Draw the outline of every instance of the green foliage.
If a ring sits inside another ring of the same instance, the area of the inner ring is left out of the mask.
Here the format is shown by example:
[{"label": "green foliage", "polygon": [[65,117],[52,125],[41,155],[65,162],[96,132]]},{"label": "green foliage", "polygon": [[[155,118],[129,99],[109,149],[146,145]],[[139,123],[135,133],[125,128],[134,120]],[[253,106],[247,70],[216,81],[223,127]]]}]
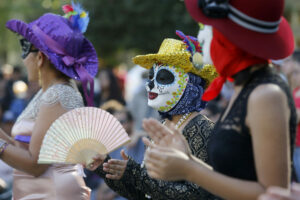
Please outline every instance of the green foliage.
[{"label": "green foliage", "polygon": [[[124,61],[126,56],[139,53],[153,53],[158,51],[160,45],[164,38],[178,38],[174,31],[178,29],[189,35],[197,35],[198,27],[187,12],[183,1],[175,0],[78,0],[88,12],[89,10],[90,20],[90,24],[85,34],[90,41],[94,44],[100,58],[105,60],[108,65],[114,65]],[[63,15],[61,6],[71,2],[70,0],[0,0],[0,34],[1,40],[5,42],[0,46],[0,58],[5,59],[10,58],[5,62],[12,62],[14,63],[22,61],[17,57],[20,52],[17,37],[5,28],[5,24],[7,20],[14,18],[20,19],[29,22],[37,18],[47,12],[52,12]]]},{"label": "green foliage", "polygon": [[92,42],[97,50],[99,57],[106,59],[110,63],[114,63],[115,61],[114,57],[116,52],[132,49],[136,50],[137,53],[153,53],[158,51],[160,45],[164,38],[178,38],[175,33],[176,29],[182,30],[185,33],[191,35],[196,35],[198,30],[198,26],[192,19],[187,12],[183,1],[175,0],[98,0],[96,1],[84,1],[83,4],[90,12],[90,24],[86,34]]}]

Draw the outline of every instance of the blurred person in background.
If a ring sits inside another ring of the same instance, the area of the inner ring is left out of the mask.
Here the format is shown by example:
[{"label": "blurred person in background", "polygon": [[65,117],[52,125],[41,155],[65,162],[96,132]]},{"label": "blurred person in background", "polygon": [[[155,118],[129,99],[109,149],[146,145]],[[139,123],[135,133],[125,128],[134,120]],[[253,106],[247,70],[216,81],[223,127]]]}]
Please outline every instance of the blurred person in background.
[{"label": "blurred person in background", "polygon": [[17,81],[23,81],[24,77],[23,79],[21,69],[18,65],[14,67],[8,64],[7,64],[3,66],[3,70],[2,71],[4,75],[4,83],[5,81],[4,88],[4,95],[2,99],[3,99],[3,106],[4,110],[5,110],[9,109],[14,98],[16,97],[13,88],[14,83]]},{"label": "blurred person in background", "polygon": [[287,59],[288,61],[288,58],[284,58],[284,59],[275,60],[271,60],[272,65],[276,71],[277,71],[280,76],[285,82],[289,84],[289,82],[287,76],[285,75],[288,75],[284,73],[284,69],[285,70],[287,71],[289,67],[286,61]]},{"label": "blurred person in background", "polygon": [[13,85],[12,90],[13,88],[14,97],[10,105],[9,110],[10,111],[14,114],[15,118],[17,118],[25,108],[27,104],[28,103],[26,99],[27,97],[28,86],[27,85],[24,81],[20,80],[13,82]]},{"label": "blurred person in background", "polygon": [[290,73],[289,78],[290,85],[293,95],[297,112],[297,127],[296,140],[294,153],[294,157],[293,159],[297,177],[298,182],[300,182],[300,51],[298,50],[293,53],[293,54],[290,59],[292,60],[288,62],[292,65],[291,67],[292,69]]},{"label": "blurred person in background", "polygon": [[115,114],[113,113],[120,111],[124,109],[124,105],[119,102],[120,101],[114,100],[110,100],[106,102],[101,105],[100,108],[108,112],[113,115]]},{"label": "blurred person in background", "polygon": [[[84,178],[86,185],[92,190],[91,195],[91,200],[93,200],[97,199],[97,196],[100,197],[97,194],[99,185],[105,184],[101,187],[100,191],[102,191],[102,195],[104,195],[100,198],[106,199],[106,198],[118,196],[117,194],[110,189],[107,191],[106,185],[102,179],[94,173],[86,169],[84,169],[85,175],[86,175]],[[100,108],[108,112],[113,115],[117,112],[121,111],[125,109],[124,105],[122,105],[119,101],[115,100],[109,100],[101,105]]]},{"label": "blurred person in background", "polygon": [[9,187],[5,181],[1,178],[0,179],[0,200],[11,200],[12,196],[11,191],[11,187]]},{"label": "blurred person in background", "polygon": [[201,114],[203,114],[203,115],[208,117],[211,121],[215,123],[219,118],[220,114],[223,109],[223,108],[220,107],[220,104],[218,100],[214,100],[209,102],[208,103],[206,107],[202,112],[201,110]]},{"label": "blurred person in background", "polygon": [[13,126],[16,121],[17,118],[15,117],[14,113],[10,110],[6,110],[3,114],[2,120],[1,127],[3,130],[4,131],[9,135],[7,136],[11,136],[10,134],[12,130]]},{"label": "blurred person in background", "polygon": [[4,78],[2,72],[0,72],[0,101],[2,105],[2,102],[5,96],[5,94],[6,88],[5,90],[6,82],[7,82]]},{"label": "blurred person in background", "polygon": [[[107,162],[112,165],[116,164],[126,167],[129,157],[133,159],[138,163],[141,164],[143,160],[145,148],[141,138],[146,134],[141,134],[141,132],[134,129],[134,123],[133,117],[129,111],[125,107],[121,110],[118,110],[113,114],[121,123],[131,139],[130,143],[123,147],[109,154],[112,159]],[[120,196],[115,192],[107,186],[107,184],[103,181],[100,186],[98,190],[97,200],[111,199],[112,200],[125,200],[126,198]],[[112,175],[111,178],[116,179],[120,178],[121,174],[116,175]]]},{"label": "blurred person in background", "polygon": [[123,97],[122,90],[120,89],[120,85],[118,80],[116,76],[114,74],[112,70],[113,69],[101,69],[99,72],[98,77],[100,84],[100,92],[99,96],[95,95],[95,106],[100,106],[104,103],[110,100],[115,100],[119,102],[123,105],[125,105],[125,101]]},{"label": "blurred person in background", "polygon": [[4,66],[3,64],[2,71],[4,83],[4,95],[2,101],[3,111],[6,111],[8,109],[13,98],[14,97],[12,87],[13,81],[12,76],[13,78],[13,66],[8,64],[5,64]]},{"label": "blurred person in background", "polygon": [[135,91],[132,91],[132,96],[131,101],[127,102],[128,108],[132,114],[133,117],[135,122],[134,124],[135,128],[135,130],[138,130],[143,131],[142,125],[142,121],[146,118],[152,118],[159,119],[159,114],[156,110],[149,106],[148,105],[148,94],[146,88],[145,90],[145,86],[148,80],[148,71],[143,68],[139,66],[136,66],[142,69],[143,69],[141,73],[135,74],[140,78],[136,78],[136,79],[141,81],[137,82],[136,82],[135,78],[131,77],[127,77],[128,82],[133,82],[136,84],[134,88],[135,88]]}]

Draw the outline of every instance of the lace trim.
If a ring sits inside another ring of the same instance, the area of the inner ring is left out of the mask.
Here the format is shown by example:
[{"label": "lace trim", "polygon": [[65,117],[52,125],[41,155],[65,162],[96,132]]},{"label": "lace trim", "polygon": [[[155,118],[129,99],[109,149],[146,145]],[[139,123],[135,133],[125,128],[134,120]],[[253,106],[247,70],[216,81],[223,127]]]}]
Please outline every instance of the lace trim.
[{"label": "lace trim", "polygon": [[39,109],[39,100],[42,94],[42,89],[40,89],[29,103],[27,106],[17,119],[16,122],[16,123],[24,119],[35,120],[36,117]]},{"label": "lace trim", "polygon": [[63,108],[67,110],[73,109],[79,107],[83,107],[83,100],[79,92],[75,90],[75,89],[68,85],[62,84],[56,84],[51,87],[42,95],[41,100],[41,104],[46,105],[53,105],[57,103],[60,103]]},{"label": "lace trim", "polygon": [[49,88],[43,93],[42,89],[38,91],[38,92],[30,102],[25,109],[18,118],[17,121],[18,122],[21,120],[27,119],[31,120],[35,120],[39,111],[41,104],[48,105],[53,105],[58,102],[59,102],[64,109],[69,110],[80,107],[84,106],[82,97],[80,93],[70,86],[69,85],[61,84],[55,84]]}]

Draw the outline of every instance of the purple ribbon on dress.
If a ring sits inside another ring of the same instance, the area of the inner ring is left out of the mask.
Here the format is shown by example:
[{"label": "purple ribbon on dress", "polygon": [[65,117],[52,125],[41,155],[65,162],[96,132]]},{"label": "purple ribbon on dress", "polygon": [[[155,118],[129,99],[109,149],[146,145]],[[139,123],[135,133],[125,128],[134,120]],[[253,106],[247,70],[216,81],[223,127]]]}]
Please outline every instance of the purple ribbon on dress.
[{"label": "purple ribbon on dress", "polygon": [[[62,59],[63,63],[67,66],[70,67],[74,66],[74,68],[79,77],[82,84],[83,89],[84,93],[87,103],[88,106],[93,106],[94,90],[94,81],[93,77],[89,74],[83,66],[86,61],[87,61],[87,57],[75,58],[69,55],[61,45],[46,34],[37,26],[35,24],[32,29],[38,35],[47,46],[50,49],[55,53],[63,56]],[[88,93],[88,83],[90,86],[90,93]]]}]

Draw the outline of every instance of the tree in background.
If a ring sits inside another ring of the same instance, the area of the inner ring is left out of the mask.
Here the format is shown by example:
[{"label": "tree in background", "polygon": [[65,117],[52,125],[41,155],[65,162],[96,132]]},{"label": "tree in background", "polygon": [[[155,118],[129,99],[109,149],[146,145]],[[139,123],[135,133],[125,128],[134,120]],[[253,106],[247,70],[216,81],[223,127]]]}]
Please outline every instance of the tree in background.
[{"label": "tree in background", "polygon": [[[86,33],[87,38],[94,44],[100,58],[108,65],[113,66],[122,62],[129,62],[129,58],[140,53],[155,53],[164,38],[176,38],[175,31],[177,29],[184,31],[187,35],[197,35],[198,27],[187,12],[183,0],[73,0],[81,3],[89,11],[90,17],[90,23]],[[19,43],[13,34],[5,28],[6,21],[12,18],[17,18],[28,22],[33,20],[40,16],[46,12],[52,12],[63,15],[61,8],[62,5],[70,3],[72,0],[0,0],[0,37],[1,41],[0,50],[0,65],[7,62],[11,64],[19,64],[21,61]],[[290,13],[297,13],[300,8],[300,4],[295,0],[286,0],[286,4],[285,15],[292,21],[297,21],[296,16]],[[294,30],[295,36],[300,37],[300,32]],[[293,26],[298,28],[298,25]]]},{"label": "tree in background", "polygon": [[156,52],[163,39],[169,37],[176,38],[175,30],[179,29],[191,35],[196,35],[198,31],[198,26],[191,18],[187,12],[183,1],[175,0],[99,0],[95,1],[83,1],[84,6],[90,11],[91,21],[87,32],[87,36],[95,46],[100,57],[108,59],[112,63],[116,52],[135,49],[137,53],[143,53]]},{"label": "tree in background", "polygon": [[[191,35],[196,35],[198,30],[198,25],[194,22],[186,11],[183,1],[175,0],[83,0],[79,0],[90,14],[90,23],[86,33],[87,38],[93,43],[100,57],[109,65],[114,65],[124,61],[124,57],[119,58],[117,55],[122,54],[122,52],[134,51],[136,53],[143,53],[156,52],[157,48],[164,38],[169,37],[176,37],[175,30],[179,29]],[[59,14],[63,14],[61,6],[72,1],[66,0],[28,0],[24,1],[16,0],[0,0],[0,36],[3,43],[0,47],[0,65],[2,59],[6,62],[17,62],[15,64],[22,60],[17,58],[19,51],[18,42],[12,34],[5,27],[5,23],[8,19],[17,18],[28,22],[40,16],[46,12],[54,12]]]}]

